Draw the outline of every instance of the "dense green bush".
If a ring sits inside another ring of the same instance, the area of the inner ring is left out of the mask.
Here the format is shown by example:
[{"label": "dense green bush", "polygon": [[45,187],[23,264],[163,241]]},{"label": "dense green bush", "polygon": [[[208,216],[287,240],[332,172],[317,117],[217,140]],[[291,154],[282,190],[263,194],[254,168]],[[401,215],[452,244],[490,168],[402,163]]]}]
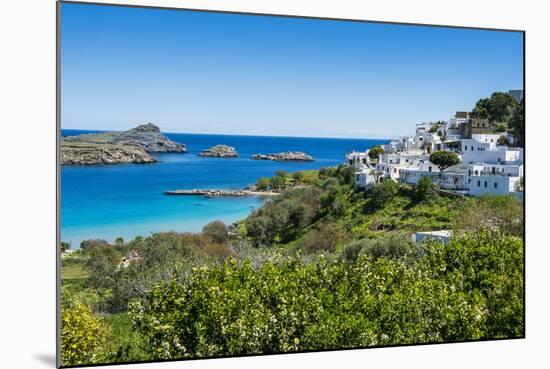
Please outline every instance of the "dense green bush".
[{"label": "dense green bush", "polygon": [[448,247],[434,242],[426,244],[423,257],[411,264],[385,257],[374,259],[361,253],[355,261],[328,261],[320,256],[316,262],[306,263],[295,257],[283,257],[265,262],[256,269],[248,262],[239,263],[231,261],[217,267],[196,268],[190,275],[180,276],[156,286],[132,307],[131,313],[136,329],[145,340],[149,355],[157,359],[279,352],[413,343],[455,341],[504,337],[518,337],[523,335],[523,294],[522,241],[517,238],[486,233],[453,239]]},{"label": "dense green bush", "polygon": [[228,235],[228,229],[226,225],[221,221],[218,220],[207,224],[202,228],[202,232],[203,236],[207,237],[211,242],[218,244],[223,244],[227,242],[229,238]]},{"label": "dense green bush", "polygon": [[379,209],[383,207],[393,199],[397,195],[398,191],[398,184],[391,179],[387,179],[375,185],[373,189],[370,198],[370,204],[371,208],[375,209]]},{"label": "dense green bush", "polygon": [[320,199],[322,191],[316,187],[307,187],[303,188],[298,188],[287,191],[273,200],[265,203],[263,207],[251,214],[245,221],[246,231],[247,235],[256,246],[267,246],[275,243],[288,242],[296,237],[300,230],[315,221],[321,215],[321,201]]},{"label": "dense green bush", "polygon": [[349,262],[354,262],[363,254],[372,259],[376,260],[383,257],[388,259],[395,260],[411,261],[419,258],[421,254],[419,247],[413,243],[410,237],[400,234],[392,233],[386,236],[373,239],[361,239],[353,241],[345,246],[342,253],[342,258]]},{"label": "dense green bush", "polygon": [[452,228],[460,232],[477,232],[484,229],[489,228],[496,230],[504,234],[522,237],[524,232],[524,206],[522,202],[512,195],[505,196],[485,195],[479,198],[467,198],[460,202],[457,211],[458,216],[454,218]]},{"label": "dense green bush", "polygon": [[89,364],[100,362],[103,356],[102,346],[105,340],[108,330],[102,319],[94,314],[90,307],[78,301],[73,301],[71,297],[66,293],[62,294],[61,317],[61,361],[64,366],[72,365]]},{"label": "dense green bush", "polygon": [[427,176],[422,176],[415,187],[413,195],[413,200],[417,202],[432,202],[437,195],[435,191],[435,187],[431,180],[431,178]]},{"label": "dense green bush", "polygon": [[325,252],[332,252],[336,251],[338,245],[345,241],[347,236],[345,231],[342,227],[335,224],[325,222],[318,224],[306,234],[299,244],[300,247],[308,253]]}]

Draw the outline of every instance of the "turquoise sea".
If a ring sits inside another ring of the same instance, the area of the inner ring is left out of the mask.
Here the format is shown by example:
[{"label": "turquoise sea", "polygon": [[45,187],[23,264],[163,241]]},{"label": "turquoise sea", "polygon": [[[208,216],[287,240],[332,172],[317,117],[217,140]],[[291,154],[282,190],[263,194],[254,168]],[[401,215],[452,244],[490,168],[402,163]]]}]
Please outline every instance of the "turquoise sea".
[{"label": "turquoise sea", "polygon": [[[194,134],[167,134],[170,139],[187,145],[187,153],[154,154],[161,162],[154,164],[133,164],[106,166],[64,166],[61,170],[61,238],[76,248],[83,239],[99,238],[111,241],[120,236],[128,241],[138,235],[146,236],[153,232],[164,231],[199,231],[206,223],[219,219],[228,224],[246,217],[252,209],[262,205],[263,198],[205,198],[197,196],[163,196],[164,190],[185,189],[238,189],[255,182],[261,176],[271,177],[277,170],[293,171],[337,165],[343,162],[347,151],[363,150],[388,140],[281,137]],[[283,151],[304,151],[316,159],[312,162],[279,162],[250,160],[250,156],[257,153],[269,153]],[[217,144],[226,144],[235,147],[241,157],[232,159],[202,158],[197,155],[201,150]],[[93,132],[80,130],[62,130],[62,136]]]}]

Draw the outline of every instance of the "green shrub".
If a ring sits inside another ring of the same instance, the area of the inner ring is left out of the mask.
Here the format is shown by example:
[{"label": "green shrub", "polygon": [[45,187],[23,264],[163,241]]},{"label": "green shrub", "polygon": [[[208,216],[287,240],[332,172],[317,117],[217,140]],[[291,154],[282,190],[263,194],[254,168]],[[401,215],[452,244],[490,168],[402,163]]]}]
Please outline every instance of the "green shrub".
[{"label": "green shrub", "polygon": [[225,224],[218,220],[207,224],[202,228],[203,235],[207,237],[212,243],[222,244],[227,242],[229,238],[228,235],[228,230]]},{"label": "green shrub", "polygon": [[265,177],[261,177],[257,180],[256,185],[257,189],[260,190],[267,190],[270,188],[271,182],[269,178]]},{"label": "green shrub", "polygon": [[375,185],[373,189],[370,198],[370,203],[371,207],[375,209],[379,209],[383,207],[393,199],[397,195],[398,191],[398,184],[391,179],[387,179]]},{"label": "green shrub", "polygon": [[339,226],[327,223],[321,223],[309,232],[306,235],[301,242],[302,247],[307,253],[324,252],[334,252],[339,244],[345,239],[346,231]]},{"label": "green shrub", "polygon": [[418,203],[419,202],[430,202],[434,200],[437,195],[435,191],[435,187],[431,180],[429,176],[422,176],[415,187],[413,195],[413,200]]},{"label": "green shrub", "polygon": [[138,302],[132,305],[131,314],[135,328],[145,340],[147,353],[154,359],[169,359],[359,347],[385,345],[457,341],[503,337],[521,337],[523,333],[523,293],[522,242],[519,238],[483,233],[453,239],[447,247],[440,243],[428,242],[425,246],[425,256],[405,263],[401,258],[403,252],[378,246],[366,247],[377,259],[361,253],[353,260],[329,261],[322,256],[308,263],[295,256],[273,258],[256,267],[249,262],[230,261],[216,267],[202,267],[157,285]]},{"label": "green shrub", "polygon": [[363,254],[374,260],[381,258],[406,261],[415,260],[420,257],[420,252],[419,247],[412,242],[410,237],[400,234],[390,234],[389,236],[372,239],[362,239],[353,241],[343,248],[342,258],[348,262],[354,262],[358,259],[359,255]]},{"label": "green shrub", "polygon": [[108,331],[106,326],[101,318],[95,316],[90,307],[80,302],[73,302],[67,294],[64,294],[62,299],[61,314],[61,361],[63,366],[74,365],[91,364],[100,362],[102,357],[102,353],[101,349]]}]

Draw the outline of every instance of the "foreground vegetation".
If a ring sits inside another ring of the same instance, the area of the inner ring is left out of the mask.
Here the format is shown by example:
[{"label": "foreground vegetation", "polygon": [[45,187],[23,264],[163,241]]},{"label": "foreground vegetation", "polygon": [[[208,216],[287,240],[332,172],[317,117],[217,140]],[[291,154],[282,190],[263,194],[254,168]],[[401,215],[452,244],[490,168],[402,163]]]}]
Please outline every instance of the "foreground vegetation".
[{"label": "foreground vegetation", "polygon": [[[64,365],[174,358],[185,358],[431,342],[521,337],[523,333],[523,205],[513,197],[451,198],[440,196],[428,179],[413,188],[386,180],[367,193],[353,190],[353,171],[347,166],[295,174],[279,173],[265,183],[283,192],[238,224],[227,226],[219,221],[208,224],[201,233],[162,233],[126,242],[120,239],[113,246],[99,239],[84,242],[81,250],[63,258],[62,357]],[[414,231],[451,229],[456,233],[448,246],[432,241],[417,246],[409,240]]]}]

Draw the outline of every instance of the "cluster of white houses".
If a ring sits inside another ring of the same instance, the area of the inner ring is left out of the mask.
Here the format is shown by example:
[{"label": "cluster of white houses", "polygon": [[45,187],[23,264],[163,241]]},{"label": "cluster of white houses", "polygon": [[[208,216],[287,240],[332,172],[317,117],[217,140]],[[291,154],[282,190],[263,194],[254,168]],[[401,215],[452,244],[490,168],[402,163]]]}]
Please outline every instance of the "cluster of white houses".
[{"label": "cluster of white houses", "polygon": [[[512,194],[522,197],[523,192],[524,158],[523,147],[513,147],[513,136],[506,132],[506,126],[491,124],[485,119],[475,119],[465,112],[458,112],[447,122],[441,122],[417,124],[415,135],[402,137],[382,146],[384,153],[375,161],[369,158],[368,151],[347,153],[346,162],[356,168],[355,183],[358,188],[369,188],[381,180],[387,178],[410,184],[416,184],[422,176],[428,176],[440,189],[477,196],[488,193],[501,195]],[[441,171],[429,160],[430,154],[437,150],[454,151],[460,158],[461,163]]]}]

